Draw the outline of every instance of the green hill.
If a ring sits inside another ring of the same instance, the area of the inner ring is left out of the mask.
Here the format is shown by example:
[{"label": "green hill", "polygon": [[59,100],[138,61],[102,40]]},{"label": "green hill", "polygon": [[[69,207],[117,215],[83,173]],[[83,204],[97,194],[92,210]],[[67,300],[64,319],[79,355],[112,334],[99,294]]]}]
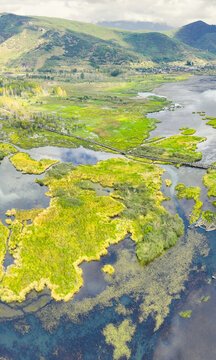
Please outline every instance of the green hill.
[{"label": "green hill", "polygon": [[192,23],[182,27],[175,34],[175,38],[186,44],[195,48],[210,52],[211,53],[216,54],[216,26],[214,25],[209,25],[202,21],[199,21]]},{"label": "green hill", "polygon": [[[174,37],[169,36],[158,32],[136,32],[107,28],[92,24],[55,18],[18,16],[13,14],[1,14],[0,19],[0,65],[9,68],[16,68],[30,70],[51,71],[57,69],[71,69],[78,66],[85,68],[87,67],[112,66],[119,67],[126,66],[132,63],[136,64],[151,61],[158,63],[164,62],[168,63],[173,62],[184,62],[192,57],[195,58],[206,58],[205,50],[210,51],[206,44],[204,36],[208,36],[208,42],[211,46],[211,52],[215,54],[215,43],[213,33],[213,28],[211,26],[211,39],[208,32],[209,25],[200,22],[186,26],[177,31]],[[196,29],[199,24],[201,37],[200,39],[197,33]],[[195,48],[204,50],[204,54],[198,51]]]}]

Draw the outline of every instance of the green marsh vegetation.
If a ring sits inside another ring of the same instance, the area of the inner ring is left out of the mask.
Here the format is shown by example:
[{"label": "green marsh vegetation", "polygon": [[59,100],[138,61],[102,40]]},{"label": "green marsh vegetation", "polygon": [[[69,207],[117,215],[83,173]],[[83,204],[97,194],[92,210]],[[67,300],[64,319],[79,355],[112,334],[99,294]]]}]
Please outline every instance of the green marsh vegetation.
[{"label": "green marsh vegetation", "polygon": [[18,151],[15,147],[7,143],[0,143],[0,161],[3,160],[3,159],[5,156],[17,153]]},{"label": "green marsh vegetation", "polygon": [[190,222],[191,224],[195,222],[200,218],[202,206],[203,204],[200,200],[200,195],[201,189],[198,187],[186,187],[184,184],[180,183],[175,188],[175,189],[177,192],[177,198],[182,199],[182,198],[191,199],[195,201],[195,205],[194,205],[192,213],[190,217]]},{"label": "green marsh vegetation", "polygon": [[48,168],[57,163],[59,162],[47,159],[43,159],[39,161],[37,161],[31,158],[27,153],[23,153],[19,152],[11,157],[10,160],[11,162],[18,171],[22,171],[22,173],[27,174],[25,173],[32,174],[41,174],[47,170]]},{"label": "green marsh vegetation", "polygon": [[216,128],[216,118],[212,117],[206,117],[202,119],[205,120],[209,120],[205,123],[208,125],[210,125],[214,128]]},{"label": "green marsh vegetation", "polygon": [[[23,91],[13,91],[9,89],[17,88],[17,82],[10,80],[4,87],[4,96],[0,96],[1,106],[6,112],[7,121],[3,121],[3,131],[11,142],[25,148],[48,145],[66,146],[73,147],[80,144],[80,141],[42,130],[44,126],[73,135],[93,140],[124,150],[130,150],[139,146],[148,138],[149,134],[156,126],[158,120],[147,118],[148,113],[159,111],[171,104],[167,99],[158,97],[146,98],[137,97],[138,92],[150,91],[165,82],[185,80],[185,77],[179,76],[155,75],[131,76],[126,80],[122,78],[117,79],[109,78],[102,80],[66,83],[46,82],[40,80],[32,82],[22,81],[20,86]],[[149,151],[155,152],[154,148]]]},{"label": "green marsh vegetation", "polygon": [[[204,185],[208,188],[208,196],[210,197],[212,196],[216,197],[216,170],[214,169],[210,169],[210,168],[207,170],[207,174],[204,175],[203,180]],[[215,165],[215,164],[216,163],[212,164]]]},{"label": "green marsh vegetation", "polygon": [[[49,186],[48,195],[52,197],[50,205],[46,210],[16,211],[8,212],[7,216],[14,215],[15,219],[11,225],[11,235],[9,241],[9,250],[15,259],[15,263],[7,269],[0,287],[0,295],[2,300],[8,302],[15,301],[22,301],[31,289],[42,290],[46,284],[56,300],[69,300],[82,284],[82,272],[78,265],[83,261],[98,260],[102,255],[106,254],[108,246],[122,240],[129,233],[137,245],[137,256],[142,264],[147,264],[177,242],[178,237],[183,234],[184,227],[182,221],[177,215],[173,217],[166,212],[161,203],[164,198],[160,191],[162,170],[155,166],[117,158],[101,162],[94,166],[80,166],[74,169],[69,165],[60,164],[53,167],[40,183]],[[87,180],[100,184],[105,187],[111,187],[115,191],[109,196],[97,196],[91,187],[87,186]],[[25,222],[27,219],[32,221],[30,225]]]},{"label": "green marsh vegetation", "polygon": [[[36,315],[46,330],[52,332],[59,326],[62,316],[66,316],[75,323],[79,323],[81,314],[86,316],[96,308],[109,308],[113,305],[116,309],[117,314],[121,314],[123,318],[122,321],[129,316],[135,317],[136,323],[141,324],[151,318],[153,322],[154,331],[158,330],[167,317],[170,311],[170,305],[174,299],[179,299],[179,293],[185,290],[191,271],[194,271],[194,258],[198,255],[207,256],[209,251],[208,242],[204,235],[196,232],[192,229],[188,229],[186,237],[179,240],[176,245],[162,256],[156,259],[148,266],[143,266],[139,264],[133,251],[126,246],[119,244],[119,249],[116,253],[117,258],[115,264],[115,276],[106,276],[107,287],[99,294],[91,298],[85,298],[79,301],[62,302],[56,305],[54,301],[36,313]],[[141,300],[138,307],[129,306],[122,306],[122,297],[125,294],[131,298],[132,302],[137,304],[137,299]],[[197,269],[198,272],[204,274],[203,269]],[[112,324],[116,327],[120,324]],[[120,304],[121,306],[116,307],[116,304]]]},{"label": "green marsh vegetation", "polygon": [[193,162],[201,160],[202,156],[202,152],[196,152],[197,144],[206,140],[207,138],[188,135],[177,135],[164,139],[160,140],[156,142],[141,146],[136,149],[136,155],[149,155],[166,159],[170,159],[187,162]]},{"label": "green marsh vegetation", "polygon": [[[207,170],[207,174],[204,175],[203,180],[204,185],[208,188],[208,196],[211,197],[216,197],[216,170],[208,168],[210,169]],[[215,227],[216,223],[216,212],[209,210],[205,211],[204,211],[202,215],[202,219],[208,224],[213,224]],[[216,202],[214,201],[212,201],[213,206],[216,207]],[[215,163],[212,164],[215,165]]]},{"label": "green marsh vegetation", "polygon": [[9,236],[10,230],[5,226],[4,225],[0,219],[0,280],[2,280],[4,272],[3,262],[7,251],[7,241]]}]

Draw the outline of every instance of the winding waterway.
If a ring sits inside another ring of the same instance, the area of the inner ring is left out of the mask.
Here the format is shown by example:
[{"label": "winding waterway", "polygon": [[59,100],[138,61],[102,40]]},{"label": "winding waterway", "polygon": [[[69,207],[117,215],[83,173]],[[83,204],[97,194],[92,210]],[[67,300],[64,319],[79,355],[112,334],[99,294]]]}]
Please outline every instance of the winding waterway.
[{"label": "winding waterway", "polygon": [[[146,267],[141,266],[136,259],[135,244],[128,237],[118,245],[110,247],[106,256],[102,257],[100,261],[82,264],[84,285],[71,301],[57,303],[51,299],[48,289],[39,294],[32,292],[24,303],[7,305],[0,303],[0,357],[13,360],[33,359],[60,360],[93,360],[98,359],[109,360],[113,358],[113,347],[106,343],[103,331],[107,324],[112,323],[118,325],[126,318],[131,320],[137,326],[134,335],[128,346],[131,351],[130,359],[137,360],[216,360],[215,338],[216,316],[215,312],[216,294],[216,282],[210,278],[216,271],[216,246],[215,231],[207,233],[203,229],[189,229],[189,216],[194,202],[175,199],[174,187],[182,181],[186,185],[202,187],[201,197],[205,209],[211,209],[206,190],[202,183],[205,170],[182,167],[178,169],[173,166],[166,165],[163,180],[168,178],[172,180],[172,186],[168,189],[163,182],[162,190],[166,196],[170,196],[172,200],[162,203],[173,215],[177,212],[183,218],[185,226],[185,234],[172,249]],[[216,130],[206,124],[199,115],[191,112],[206,111],[206,116],[216,116],[216,77],[195,77],[180,83],[167,84],[153,91],[158,95],[165,96],[181,106],[173,111],[166,110],[152,115],[161,121],[156,129],[151,133],[151,137],[160,136],[168,136],[180,133],[179,128],[185,126],[196,129],[199,136],[206,136],[208,140],[198,146],[203,153],[203,161],[210,162],[216,161]],[[12,207],[26,209],[45,207],[49,206],[49,199],[45,194],[47,190],[35,183],[36,176],[24,175],[16,171],[7,158],[0,164],[0,216],[4,220],[6,211]],[[45,147],[27,151],[37,160],[45,157],[75,164],[94,164],[100,161],[117,155],[80,148],[76,149],[68,149],[53,147]],[[111,278],[100,271],[106,263],[115,265],[115,275]],[[180,318],[179,311],[193,310],[190,319]],[[208,302],[201,301],[202,296],[210,298]],[[95,189],[102,195],[104,190],[99,187]]]}]

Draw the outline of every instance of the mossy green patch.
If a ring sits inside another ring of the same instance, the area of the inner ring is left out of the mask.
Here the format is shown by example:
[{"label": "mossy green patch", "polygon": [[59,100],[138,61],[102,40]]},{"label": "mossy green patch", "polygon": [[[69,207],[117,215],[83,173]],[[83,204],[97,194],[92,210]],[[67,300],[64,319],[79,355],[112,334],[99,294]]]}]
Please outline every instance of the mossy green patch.
[{"label": "mossy green patch", "polygon": [[10,158],[11,163],[13,164],[18,171],[22,171],[22,173],[37,174],[41,174],[47,170],[48,168],[57,163],[58,163],[58,161],[46,159],[43,159],[39,161],[37,161],[33,159],[26,153],[19,153],[17,154],[16,154]]}]

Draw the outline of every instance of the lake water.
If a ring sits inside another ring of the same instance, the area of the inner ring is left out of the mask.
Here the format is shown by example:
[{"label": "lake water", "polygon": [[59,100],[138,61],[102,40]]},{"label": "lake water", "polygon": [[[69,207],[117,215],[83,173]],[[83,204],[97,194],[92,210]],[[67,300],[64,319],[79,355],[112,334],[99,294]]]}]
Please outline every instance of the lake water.
[{"label": "lake water", "polygon": [[[103,331],[107,324],[112,323],[118,326],[124,319],[130,319],[137,326],[132,340],[128,346],[131,351],[130,360],[216,360],[215,333],[216,315],[214,310],[216,301],[216,282],[211,279],[212,274],[216,274],[216,246],[215,231],[207,233],[200,229],[189,229],[189,215],[193,205],[193,201],[177,200],[174,195],[174,188],[179,181],[192,186],[201,186],[204,209],[210,208],[205,187],[201,183],[205,172],[199,169],[181,168],[166,165],[163,180],[167,178],[172,179],[172,186],[168,189],[163,182],[162,191],[172,199],[163,203],[165,208],[173,214],[177,212],[183,218],[185,226],[185,234],[172,249],[146,267],[142,266],[137,262],[135,244],[128,237],[117,245],[109,247],[107,256],[102,257],[100,261],[82,264],[84,285],[71,301],[57,303],[51,299],[48,289],[39,294],[31,292],[24,303],[7,305],[0,303],[0,358],[15,360],[56,360],[94,360],[98,359],[109,360],[113,358],[113,347],[106,343]],[[216,116],[216,77],[195,77],[186,82],[167,84],[153,92],[183,106],[175,111],[164,111],[150,115],[162,121],[150,136],[168,136],[180,133],[179,128],[185,126],[196,129],[198,135],[207,136],[209,140],[198,147],[206,161],[215,161],[216,150],[215,141],[216,130],[206,124],[198,114],[192,114],[193,111],[206,111],[206,116]],[[35,183],[36,175],[23,175],[15,170],[7,158],[0,164],[0,216],[4,220],[5,211],[13,207],[28,209],[49,206],[49,198],[45,196],[47,190]],[[53,159],[78,164],[93,164],[116,155],[109,153],[92,151],[83,148],[71,149],[45,147],[27,151],[37,160],[47,157]],[[107,263],[115,265],[115,273],[112,278],[102,273],[101,268]],[[179,311],[193,310],[190,319],[180,318]],[[210,301],[201,301],[202,296],[210,297]],[[99,187],[95,189],[102,195],[104,190]]]}]

